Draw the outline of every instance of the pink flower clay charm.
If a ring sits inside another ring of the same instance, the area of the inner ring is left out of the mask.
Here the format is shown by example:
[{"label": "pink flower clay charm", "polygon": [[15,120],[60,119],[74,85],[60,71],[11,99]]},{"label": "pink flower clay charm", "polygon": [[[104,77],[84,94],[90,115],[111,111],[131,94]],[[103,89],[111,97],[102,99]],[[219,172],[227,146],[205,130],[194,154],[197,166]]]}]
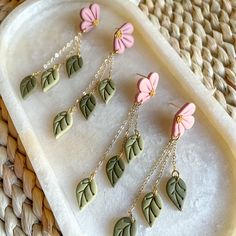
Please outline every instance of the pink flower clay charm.
[{"label": "pink flower clay charm", "polygon": [[95,27],[99,25],[100,21],[100,7],[98,4],[94,3],[95,4],[92,4],[88,7],[81,9],[80,14],[82,21],[80,25],[80,28],[82,32],[88,32],[94,28]]},{"label": "pink flower clay charm", "polygon": [[114,36],[113,49],[115,53],[119,54],[123,54],[126,48],[130,48],[133,46],[134,42],[134,38],[132,35],[134,28],[132,24],[130,23],[125,23],[115,32]]},{"label": "pink flower clay charm", "polygon": [[174,118],[172,132],[172,137],[174,138],[178,138],[182,136],[184,134],[185,130],[192,128],[193,124],[194,126],[195,119],[193,116],[194,113],[196,109],[196,107],[194,103],[186,103],[176,114]]},{"label": "pink flower clay charm", "polygon": [[139,92],[137,93],[135,101],[138,103],[142,104],[148,100],[156,94],[156,89],[159,81],[159,77],[158,73],[154,72],[152,72],[146,77],[148,78],[141,78],[138,82],[138,88]]}]

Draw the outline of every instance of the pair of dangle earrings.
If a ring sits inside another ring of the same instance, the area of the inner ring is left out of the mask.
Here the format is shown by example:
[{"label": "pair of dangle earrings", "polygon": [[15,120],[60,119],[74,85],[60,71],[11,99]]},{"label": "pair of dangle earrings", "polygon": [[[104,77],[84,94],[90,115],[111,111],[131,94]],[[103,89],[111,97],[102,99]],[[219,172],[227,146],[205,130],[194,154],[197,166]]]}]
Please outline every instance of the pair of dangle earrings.
[{"label": "pair of dangle earrings", "polygon": [[[27,98],[35,89],[37,87],[37,83],[41,84],[42,91],[46,92],[55,86],[59,82],[60,76],[60,70],[62,66],[65,66],[66,71],[69,78],[76,72],[82,68],[83,64],[83,60],[81,54],[81,50],[82,38],[84,34],[90,31],[95,27],[99,25],[100,21],[100,6],[97,4],[91,4],[88,9],[87,7],[81,9],[80,14],[81,19],[80,30],[76,36],[59,50],[49,61],[44,64],[42,69],[26,77],[21,81],[20,85],[20,89],[21,95],[23,99]],[[66,60],[61,59],[66,53]]]},{"label": "pair of dangle earrings", "polygon": [[[82,209],[92,200],[93,200],[97,192],[97,185],[95,179],[97,173],[102,166],[107,160],[106,167],[106,173],[108,180],[113,187],[116,185],[124,173],[125,169],[125,160],[129,164],[143,152],[144,148],[144,142],[140,132],[138,129],[138,116],[139,110],[142,104],[143,104],[155,95],[159,79],[158,73],[150,73],[147,77],[141,78],[138,82],[138,92],[135,98],[134,104],[131,107],[128,113],[127,117],[118,130],[103,156],[95,168],[88,177],[79,182],[76,189],[76,196],[79,208]],[[122,145],[120,152],[114,155],[111,155],[111,152],[114,145],[119,139],[121,139]],[[121,138],[122,133],[123,137]]]},{"label": "pair of dangle earrings", "polygon": [[53,121],[53,132],[55,137],[59,138],[71,128],[73,124],[73,113],[79,109],[86,120],[90,117],[96,106],[96,100],[95,95],[97,90],[102,101],[106,104],[109,102],[114,95],[116,91],[116,86],[112,76],[114,60],[115,55],[123,54],[126,48],[131,48],[134,43],[134,39],[132,35],[134,30],[133,24],[129,23],[125,23],[115,32],[113,42],[113,49],[104,60],[94,77],[87,87],[82,93],[80,97],[76,99],[75,103],[68,109],[57,114]]},{"label": "pair of dangle earrings", "polygon": [[159,192],[158,186],[169,161],[172,163],[172,169],[171,176],[166,185],[166,192],[171,201],[176,207],[178,210],[182,210],[187,190],[185,182],[180,178],[180,174],[176,166],[176,149],[177,143],[180,138],[184,134],[185,130],[190,129],[194,124],[195,119],[193,115],[197,107],[192,103],[186,103],[176,114],[174,118],[171,137],[165,148],[161,152],[159,157],[153,164],[149,172],[139,190],[137,195],[133,201],[131,206],[127,212],[127,216],[120,218],[115,224],[113,232],[113,236],[135,236],[137,231],[136,221],[133,215],[134,210],[147,185],[153,176],[156,176],[153,186],[151,191],[145,194],[142,201],[141,206],[144,218],[150,227],[153,225],[163,208],[163,203],[161,198]]},{"label": "pair of dangle earrings", "polygon": [[[81,47],[83,35],[91,30],[100,24],[100,6],[95,3],[87,7],[83,8],[80,12],[81,22],[80,26],[80,30],[77,35],[57,52],[55,54],[49,61],[44,64],[42,69],[27,76],[21,81],[20,86],[20,92],[23,99],[25,99],[37,88],[37,84],[41,84],[42,91],[45,92],[49,91],[52,88],[59,82],[60,78],[60,70],[64,65],[69,78],[81,69],[83,65],[83,60],[81,54]],[[134,42],[133,37],[128,35],[133,33],[133,27],[130,23],[125,26],[121,27],[116,33],[116,37],[114,40],[114,51],[110,53],[108,57],[104,63],[101,67],[99,72],[102,73],[105,66],[110,65],[111,68],[112,61],[114,54],[122,54],[127,47],[132,47]],[[112,88],[108,89],[108,93],[111,90],[113,95],[113,90],[112,83],[104,83],[101,87],[101,91],[105,86]],[[103,92],[106,94],[101,96],[107,101],[109,100],[107,92]],[[65,54],[66,60],[61,59]]]}]

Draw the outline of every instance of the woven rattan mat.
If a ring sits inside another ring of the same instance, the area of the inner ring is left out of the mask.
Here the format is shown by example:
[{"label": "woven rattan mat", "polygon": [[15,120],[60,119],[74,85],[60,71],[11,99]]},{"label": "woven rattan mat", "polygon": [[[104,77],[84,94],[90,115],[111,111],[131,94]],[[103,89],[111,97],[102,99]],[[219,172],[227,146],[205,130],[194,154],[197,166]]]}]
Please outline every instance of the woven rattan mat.
[{"label": "woven rattan mat", "polygon": [[[145,0],[140,3],[139,7],[155,26],[169,42],[172,46],[217,100],[231,117],[236,121],[236,61],[235,57],[236,45],[236,1],[224,0]],[[0,100],[0,201],[0,235],[59,235],[60,233],[56,224],[52,213],[35,174],[22,146],[17,134],[2,100]],[[10,11],[24,0],[0,0],[0,22],[5,18]]]},{"label": "woven rattan mat", "polygon": [[60,231],[59,231],[52,213],[32,167],[26,154],[5,106],[1,98],[0,99],[0,236],[32,235],[38,236],[43,235],[60,235]]},{"label": "woven rattan mat", "polygon": [[236,121],[236,61],[235,57],[236,45],[236,0],[142,0],[139,6],[144,13],[168,41],[185,62],[197,76],[232,118]]},{"label": "woven rattan mat", "polygon": [[[53,214],[41,188],[33,169],[26,154],[2,99],[0,97],[0,236],[22,236],[26,235],[41,236],[56,236],[61,235],[59,228],[56,223]],[[10,11],[23,1],[11,0],[0,0],[0,23],[5,18]]]}]

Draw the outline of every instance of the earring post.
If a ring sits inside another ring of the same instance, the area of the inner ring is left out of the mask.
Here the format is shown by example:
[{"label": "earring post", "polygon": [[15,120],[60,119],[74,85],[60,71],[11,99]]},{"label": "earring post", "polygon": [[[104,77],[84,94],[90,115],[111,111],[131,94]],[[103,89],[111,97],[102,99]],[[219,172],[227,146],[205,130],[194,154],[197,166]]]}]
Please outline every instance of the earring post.
[{"label": "earring post", "polygon": [[179,109],[180,107],[177,105],[171,102],[168,103],[168,104],[173,106]]},{"label": "earring post", "polygon": [[136,74],[136,75],[146,78],[147,76],[137,73]]}]

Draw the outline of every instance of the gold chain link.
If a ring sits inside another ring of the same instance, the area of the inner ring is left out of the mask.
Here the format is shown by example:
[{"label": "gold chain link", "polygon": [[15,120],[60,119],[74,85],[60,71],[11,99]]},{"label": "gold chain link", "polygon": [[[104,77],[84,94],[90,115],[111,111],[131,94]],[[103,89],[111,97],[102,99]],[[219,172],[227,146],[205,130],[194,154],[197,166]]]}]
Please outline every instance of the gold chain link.
[{"label": "gold chain link", "polygon": [[[110,144],[104,154],[102,159],[99,161],[97,165],[93,171],[90,175],[90,179],[91,178],[93,179],[96,175],[98,171],[103,164],[106,159],[108,154],[109,154],[113,147],[115,143],[116,143],[122,132],[128,124],[132,116],[133,116],[134,110],[135,105],[133,105],[129,111],[126,119],[125,119],[116,133]],[[123,152],[123,146],[122,149],[120,153],[120,157],[122,156]],[[126,133],[124,139],[124,141],[126,137]]]},{"label": "gold chain link", "polygon": [[[162,164],[161,171],[160,170],[161,174],[159,178],[158,177],[158,182],[161,177],[165,168],[167,162],[169,158],[169,157],[174,153],[172,152],[176,150],[172,148],[176,145],[176,140],[172,139],[170,139],[170,140],[166,146],[161,153],[160,156],[155,162],[152,166],[149,172],[149,173],[144,180],[136,196],[133,201],[131,206],[128,211],[128,215],[130,216],[132,220],[134,220],[133,213],[133,211],[140,197],[143,192],[145,187],[149,182],[152,176],[158,167],[158,166]],[[153,188],[154,193],[157,192],[157,187],[154,186],[154,190]]]}]

